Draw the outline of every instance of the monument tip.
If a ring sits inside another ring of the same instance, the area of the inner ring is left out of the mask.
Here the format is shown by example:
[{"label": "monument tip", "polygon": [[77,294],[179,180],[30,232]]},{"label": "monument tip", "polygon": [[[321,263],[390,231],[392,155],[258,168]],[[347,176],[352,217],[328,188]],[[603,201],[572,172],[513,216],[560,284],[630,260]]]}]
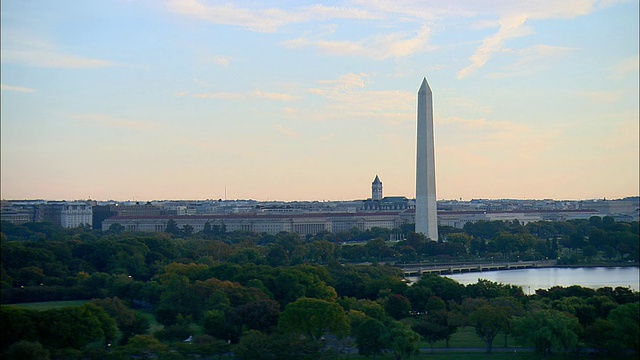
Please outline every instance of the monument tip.
[{"label": "monument tip", "polygon": [[427,91],[431,92],[431,90],[426,78],[427,77],[424,77],[420,87],[419,92],[422,92]]}]

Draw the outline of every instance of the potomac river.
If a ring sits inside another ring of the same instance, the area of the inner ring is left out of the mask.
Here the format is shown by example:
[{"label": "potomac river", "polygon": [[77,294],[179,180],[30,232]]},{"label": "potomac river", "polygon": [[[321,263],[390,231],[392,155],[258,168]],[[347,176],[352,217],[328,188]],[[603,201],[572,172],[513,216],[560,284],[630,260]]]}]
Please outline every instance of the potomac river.
[{"label": "potomac river", "polygon": [[476,283],[480,279],[484,279],[499,283],[521,286],[525,294],[534,294],[536,289],[548,289],[554,286],[560,286],[567,287],[573,285],[591,288],[612,287],[625,287],[640,292],[639,267],[634,267],[591,267],[559,268],[555,267],[533,268],[493,271],[471,272],[442,275],[465,285]]}]

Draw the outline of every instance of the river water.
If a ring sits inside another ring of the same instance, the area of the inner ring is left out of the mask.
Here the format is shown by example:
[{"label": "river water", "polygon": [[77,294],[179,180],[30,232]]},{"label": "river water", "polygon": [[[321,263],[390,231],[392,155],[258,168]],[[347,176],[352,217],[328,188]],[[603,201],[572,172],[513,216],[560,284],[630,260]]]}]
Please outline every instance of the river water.
[{"label": "river water", "polygon": [[554,286],[560,286],[567,287],[573,285],[591,288],[612,287],[629,287],[636,291],[640,291],[639,267],[582,267],[578,268],[542,268],[509,270],[478,272],[446,275],[442,275],[465,285],[476,283],[480,279],[485,279],[499,283],[520,286],[525,294],[534,294],[536,289],[548,289]]}]

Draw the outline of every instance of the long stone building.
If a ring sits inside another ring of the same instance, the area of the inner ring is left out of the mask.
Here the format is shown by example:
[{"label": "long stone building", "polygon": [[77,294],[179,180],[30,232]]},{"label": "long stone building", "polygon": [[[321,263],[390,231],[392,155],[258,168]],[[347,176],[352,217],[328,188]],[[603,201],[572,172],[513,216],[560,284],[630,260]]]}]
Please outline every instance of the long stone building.
[{"label": "long stone building", "polygon": [[[146,216],[114,216],[103,221],[101,230],[106,231],[113,225],[118,224],[123,226],[126,231],[165,232],[167,223],[171,218],[180,228],[186,225],[192,226],[194,232],[202,231],[207,223],[211,226],[225,226],[226,231],[248,231],[260,233],[276,234],[280,232],[292,232],[300,234],[316,234],[324,231],[335,233],[356,228],[364,232],[375,227],[389,229],[399,228],[404,224],[413,224],[415,217],[415,209],[408,209],[400,211],[340,213],[309,213],[287,214],[259,213],[216,215],[188,215],[182,216],[168,215]],[[522,225],[535,221],[553,221],[577,219],[585,219],[598,214],[593,210],[571,210],[565,211],[543,210],[534,210],[530,211],[452,211],[438,212],[438,219],[439,225],[461,228],[468,222],[503,220],[508,221],[518,220]]]},{"label": "long stone building", "polygon": [[138,231],[161,232],[166,229],[167,222],[171,219],[180,227],[187,225],[191,226],[195,232],[202,231],[207,223],[211,226],[220,226],[224,225],[227,231],[248,231],[260,233],[276,234],[280,232],[292,232],[302,234],[316,234],[322,232],[336,232],[345,231],[355,228],[365,231],[375,227],[390,229],[398,228],[404,224],[413,222],[414,212],[379,212],[361,213],[311,213],[289,214],[243,214],[221,215],[197,215],[175,216],[168,215],[148,216],[114,216],[103,221],[101,230],[106,231],[113,225],[118,224],[123,226],[126,231]]}]

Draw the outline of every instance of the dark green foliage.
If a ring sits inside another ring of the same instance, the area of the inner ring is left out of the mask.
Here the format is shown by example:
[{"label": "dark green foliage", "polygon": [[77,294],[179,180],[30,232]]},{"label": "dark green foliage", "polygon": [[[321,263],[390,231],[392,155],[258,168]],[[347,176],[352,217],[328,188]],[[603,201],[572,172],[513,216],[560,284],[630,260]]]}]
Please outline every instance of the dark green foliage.
[{"label": "dark green foliage", "polygon": [[423,287],[429,289],[432,294],[446,301],[454,301],[461,302],[465,295],[465,286],[449,278],[443,277],[433,274],[426,274],[416,283],[411,287]]},{"label": "dark green foliage", "polygon": [[232,347],[225,341],[206,335],[198,335],[193,337],[191,342],[180,342],[176,343],[177,349],[182,354],[194,358],[202,357],[207,358],[214,356],[220,356],[229,353]]},{"label": "dark green foliage", "polygon": [[280,312],[279,304],[276,301],[268,299],[260,299],[239,306],[231,310],[230,317],[231,321],[237,328],[241,328],[245,327],[250,330],[257,330],[266,333],[270,333],[272,329],[276,326],[279,318]]},{"label": "dark green foliage", "polygon": [[[34,358],[49,353],[55,358],[170,358],[220,356],[233,348],[238,358],[321,358],[339,347],[338,342],[357,342],[362,354],[377,355],[387,352],[399,357],[409,357],[416,348],[417,330],[430,342],[449,337],[460,326],[471,323],[490,350],[497,334],[521,334],[529,326],[546,330],[522,339],[522,344],[540,345],[541,352],[570,351],[579,345],[610,352],[637,350],[637,308],[640,294],[628,288],[589,289],[577,286],[542,289],[533,296],[525,296],[520,288],[482,280],[466,287],[450,279],[430,274],[408,287],[399,268],[375,263],[367,266],[342,264],[345,259],[355,261],[428,260],[432,263],[471,255],[497,259],[554,258],[555,253],[570,254],[572,261],[583,261],[585,253],[595,259],[634,260],[638,251],[638,223],[618,223],[608,218],[590,220],[528,223],[525,227],[516,222],[489,222],[440,232],[447,240],[438,244],[410,231],[408,227],[394,234],[404,234],[406,239],[393,244],[385,241],[393,231],[378,229],[301,237],[286,233],[272,235],[241,232],[227,233],[222,224],[210,224],[200,233],[176,226],[172,234],[127,232],[120,229],[104,232],[87,229],[64,229],[48,224],[2,225],[2,303],[73,299],[97,299],[87,306],[34,312],[2,306],[1,353],[32,351]],[[153,334],[147,334],[151,312],[164,329],[153,323]],[[551,315],[552,323],[544,323],[536,313]],[[116,344],[114,320],[121,337]],[[330,332],[340,337],[351,336],[336,341]],[[342,245],[354,239],[362,243]]]},{"label": "dark green foliage", "polygon": [[525,317],[514,318],[512,321],[513,333],[524,344],[534,347],[536,351],[546,356],[552,352],[561,351],[570,351],[576,348],[578,342],[580,330],[580,325],[577,318],[568,313],[555,310],[539,310],[528,313]]},{"label": "dark green foliage", "polygon": [[298,336],[284,333],[276,333],[269,335],[260,332],[256,330],[249,330],[242,338],[234,349],[234,353],[238,359],[255,360],[275,360],[279,359],[306,360],[319,359],[323,358],[321,351],[322,344],[318,341],[307,339],[303,339]]},{"label": "dark green foliage", "polygon": [[39,339],[45,347],[59,349],[66,348],[81,349],[91,342],[102,339],[104,344],[110,343],[114,340],[116,327],[114,320],[109,317],[102,309],[92,304],[87,304],[82,306],[48,310],[40,312],[37,317],[38,319]]},{"label": "dark green foliage", "polygon": [[115,296],[114,298],[94,299],[92,303],[102,308],[111,318],[115,320],[118,327],[122,335],[119,342],[124,345],[131,336],[148,333],[149,327],[149,321],[139,313],[129,309],[125,303]]},{"label": "dark green foliage", "polygon": [[121,358],[128,358],[155,359],[159,358],[162,359],[164,354],[168,353],[168,346],[162,343],[152,336],[148,335],[136,335],[130,339],[126,346],[117,349],[116,354]]},{"label": "dark green foliage", "polygon": [[308,298],[302,298],[292,303],[288,304],[281,314],[278,323],[278,327],[286,332],[300,334],[312,339],[317,340],[329,333],[341,337],[348,335],[349,331],[349,320],[343,308],[337,303],[318,299]]},{"label": "dark green foliage", "polygon": [[385,304],[385,310],[386,314],[397,320],[408,317],[411,311],[411,304],[407,298],[399,294],[390,294],[387,298]]},{"label": "dark green foliage", "polygon": [[369,318],[360,324],[355,330],[354,334],[358,348],[359,354],[367,356],[375,355],[382,355],[385,345],[383,339],[386,329],[385,325],[377,319]]},{"label": "dark green foliage", "polygon": [[19,341],[37,341],[38,337],[38,332],[37,323],[38,325],[37,311],[4,306],[0,308],[0,317],[2,320],[2,326],[0,326],[0,345],[2,350],[6,350],[10,345]]},{"label": "dark green foliage", "polygon": [[401,322],[392,321],[387,324],[387,328],[382,339],[385,344],[385,347],[393,354],[396,359],[400,359],[407,358],[418,352],[419,343],[420,339],[420,335],[411,330],[409,326]]},{"label": "dark green foliage", "polygon": [[483,279],[479,279],[477,283],[468,285],[466,287],[467,296],[471,298],[485,298],[489,299],[493,298],[510,296],[515,297],[522,297],[524,294],[521,287],[507,284],[502,284]]},{"label": "dark green foliage", "polygon": [[42,346],[39,342],[21,341],[11,345],[7,352],[7,360],[23,360],[27,359],[32,360],[49,360],[50,358],[49,351]]},{"label": "dark green foliage", "polygon": [[636,302],[621,305],[611,311],[607,319],[613,326],[611,333],[611,338],[607,344],[610,350],[619,351],[622,349],[632,349],[636,354],[640,353],[640,334],[639,330],[640,308],[640,304]]},{"label": "dark green foliage", "polygon": [[164,342],[179,341],[183,341],[189,338],[192,334],[190,329],[188,323],[183,322],[177,324],[165,327],[154,334],[157,339]]},{"label": "dark green foliage", "polygon": [[457,330],[457,326],[450,325],[449,319],[449,315],[446,310],[438,310],[434,311],[431,311],[426,314],[416,318],[412,325],[412,329],[419,334],[432,346],[437,342],[448,338]]},{"label": "dark green foliage", "polygon": [[41,343],[46,349],[62,349],[69,348],[81,350],[89,343],[96,341],[100,341],[104,344],[110,343],[115,337],[116,328],[115,321],[106,314],[103,309],[91,304],[75,307],[70,307],[40,311],[26,310],[9,307],[1,307],[0,312],[3,321],[2,330],[2,348],[7,349],[9,345],[23,340]]},{"label": "dark green foliage", "polygon": [[487,344],[487,353],[491,353],[493,348],[493,342],[498,333],[507,328],[510,317],[506,310],[501,307],[489,304],[484,304],[473,310],[469,315],[468,319],[470,325],[475,328],[477,335]]}]

